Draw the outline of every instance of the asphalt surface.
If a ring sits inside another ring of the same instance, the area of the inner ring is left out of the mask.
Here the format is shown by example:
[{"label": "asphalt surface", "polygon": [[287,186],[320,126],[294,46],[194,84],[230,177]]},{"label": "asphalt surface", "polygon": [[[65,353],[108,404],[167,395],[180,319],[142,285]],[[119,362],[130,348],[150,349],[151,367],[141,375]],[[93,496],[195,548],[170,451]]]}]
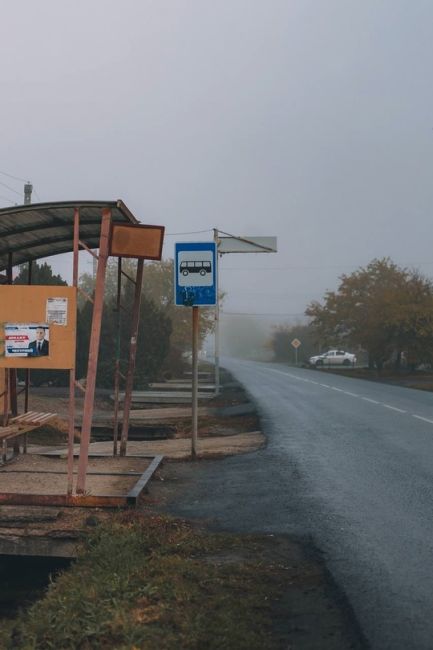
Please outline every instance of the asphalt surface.
[{"label": "asphalt surface", "polygon": [[373,649],[433,649],[433,394],[311,370],[290,368],[283,365],[224,360],[223,364],[243,384],[257,404],[268,443],[265,450],[220,461],[197,464],[192,482],[186,486],[187,494],[176,505],[175,512],[180,515],[208,518],[231,530],[283,533],[310,537],[323,553],[330,572],[349,600],[363,633]]}]

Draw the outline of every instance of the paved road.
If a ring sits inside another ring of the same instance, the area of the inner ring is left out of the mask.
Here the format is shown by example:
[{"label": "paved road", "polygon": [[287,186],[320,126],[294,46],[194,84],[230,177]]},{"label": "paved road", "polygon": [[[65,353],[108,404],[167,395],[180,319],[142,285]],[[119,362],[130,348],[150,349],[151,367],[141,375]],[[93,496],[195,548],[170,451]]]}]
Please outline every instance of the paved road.
[{"label": "paved road", "polygon": [[294,369],[280,365],[224,360],[224,364],[244,385],[258,404],[268,442],[266,450],[199,467],[191,494],[195,500],[189,508],[187,498],[177,512],[184,515],[213,516],[227,528],[310,535],[324,554],[331,573],[347,595],[362,629],[372,648],[380,650],[433,649],[433,394],[339,376],[312,370]]}]

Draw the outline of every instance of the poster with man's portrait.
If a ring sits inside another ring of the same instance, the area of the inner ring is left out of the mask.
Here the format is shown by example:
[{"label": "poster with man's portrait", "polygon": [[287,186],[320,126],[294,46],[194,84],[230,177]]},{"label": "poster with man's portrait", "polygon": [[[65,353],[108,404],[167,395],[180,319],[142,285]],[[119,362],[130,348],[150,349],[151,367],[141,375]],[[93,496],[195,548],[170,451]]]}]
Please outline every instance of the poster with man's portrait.
[{"label": "poster with man's portrait", "polygon": [[4,327],[5,335],[5,357],[34,357],[49,356],[49,325],[46,323],[6,323]]}]

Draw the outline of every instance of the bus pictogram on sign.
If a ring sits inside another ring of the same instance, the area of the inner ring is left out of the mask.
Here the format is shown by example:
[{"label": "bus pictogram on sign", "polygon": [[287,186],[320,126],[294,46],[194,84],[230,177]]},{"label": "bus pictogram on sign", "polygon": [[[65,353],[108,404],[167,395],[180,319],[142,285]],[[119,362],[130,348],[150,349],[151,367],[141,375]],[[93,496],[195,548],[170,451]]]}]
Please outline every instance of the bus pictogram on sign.
[{"label": "bus pictogram on sign", "polygon": [[199,273],[202,277],[211,272],[212,269],[211,262],[207,260],[201,260],[195,261],[182,261],[180,265],[180,271],[183,276],[187,276],[191,274]]}]

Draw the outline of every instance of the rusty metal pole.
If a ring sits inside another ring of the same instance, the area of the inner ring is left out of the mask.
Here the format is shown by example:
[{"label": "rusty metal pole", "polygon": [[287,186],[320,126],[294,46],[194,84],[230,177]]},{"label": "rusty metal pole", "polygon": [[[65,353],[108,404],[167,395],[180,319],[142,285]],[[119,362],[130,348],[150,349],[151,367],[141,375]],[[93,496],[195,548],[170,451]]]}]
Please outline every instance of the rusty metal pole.
[{"label": "rusty metal pole", "polygon": [[68,450],[67,473],[67,494],[72,496],[73,488],[73,477],[74,455],[74,446],[75,412],[75,369],[70,369],[69,374],[69,411],[68,418],[69,422],[68,427]]},{"label": "rusty metal pole", "polygon": [[138,259],[137,264],[133,310],[131,332],[128,366],[126,378],[125,394],[123,408],[123,418],[120,451],[120,456],[125,456],[128,436],[130,408],[131,408],[133,383],[136,357],[138,329],[140,312],[144,259]]},{"label": "rusty metal pole", "polygon": [[[13,417],[18,415],[17,386],[17,372],[16,368],[9,368],[9,404],[11,413]],[[13,280],[13,253],[8,253],[7,283],[12,286]],[[19,454],[20,448],[19,440],[15,439],[13,442],[13,448],[14,454]],[[25,448],[28,445],[24,444]]]},{"label": "rusty metal pole", "polygon": [[[219,283],[217,280],[216,300],[214,316],[214,364],[215,394],[219,396],[220,390],[220,308],[218,290]],[[216,256],[218,260],[218,253],[219,237],[218,230],[214,228],[214,241],[216,245]],[[217,268],[217,274],[218,272],[218,266]]]},{"label": "rusty metal pole", "polygon": [[199,308],[193,305],[192,310],[192,440],[191,455],[194,461],[197,457],[198,422],[198,351],[199,329]]},{"label": "rusty metal pole", "polygon": [[[30,377],[31,377],[29,367],[25,371],[25,378],[24,401],[24,412],[28,412],[29,408],[29,395]],[[28,285],[32,285],[32,268],[33,266],[32,261],[29,261],[28,266]]]},{"label": "rusty metal pole", "polygon": [[3,395],[4,399],[3,422],[3,426],[7,426],[9,419],[9,370],[6,368],[4,371],[4,391]]},{"label": "rusty metal pole", "polygon": [[[12,416],[16,416],[18,414],[17,393],[17,372],[15,368],[9,368],[9,383],[10,405]],[[13,254],[9,252],[8,256],[7,279],[7,283],[12,286],[13,280]],[[19,453],[19,443],[15,441],[14,444],[14,451]]]},{"label": "rusty metal pole", "polygon": [[117,332],[116,355],[114,381],[114,405],[113,428],[113,456],[117,455],[119,427],[119,401],[120,379],[120,366],[121,344],[121,291],[122,269],[122,259],[120,256],[118,259],[117,286],[116,308],[117,312]]},{"label": "rusty metal pole", "polygon": [[93,310],[87,375],[85,396],[83,410],[83,417],[81,433],[80,454],[78,466],[77,489],[77,494],[84,494],[88,461],[88,453],[93,415],[97,367],[100,339],[105,282],[106,268],[109,255],[109,241],[111,221],[111,212],[110,208],[103,208],[102,215],[99,249],[99,254],[97,270]]},{"label": "rusty metal pole", "polygon": [[78,286],[79,262],[79,239],[80,217],[79,208],[74,208],[74,229],[73,233],[74,237],[73,244],[73,286],[76,287]]},{"label": "rusty metal pole", "polygon": [[[75,361],[74,368],[70,369],[69,378],[69,402],[68,445],[67,481],[67,494],[71,495],[73,491],[73,477],[74,455],[75,412]],[[73,275],[72,282],[74,287],[78,287],[79,255],[79,209],[75,207],[74,212],[73,249]]]}]

